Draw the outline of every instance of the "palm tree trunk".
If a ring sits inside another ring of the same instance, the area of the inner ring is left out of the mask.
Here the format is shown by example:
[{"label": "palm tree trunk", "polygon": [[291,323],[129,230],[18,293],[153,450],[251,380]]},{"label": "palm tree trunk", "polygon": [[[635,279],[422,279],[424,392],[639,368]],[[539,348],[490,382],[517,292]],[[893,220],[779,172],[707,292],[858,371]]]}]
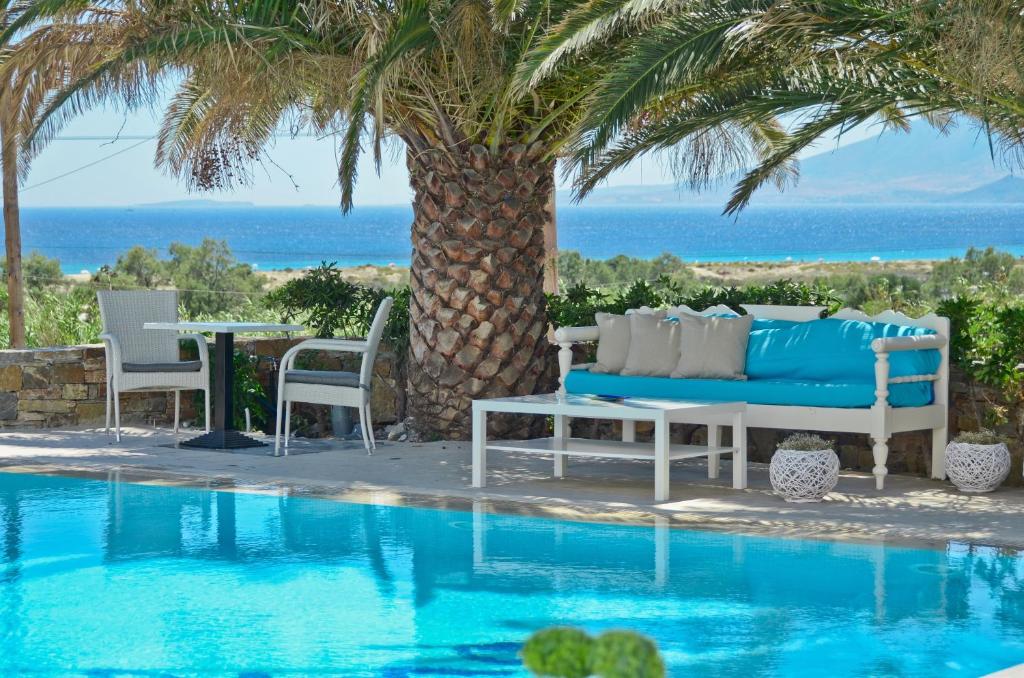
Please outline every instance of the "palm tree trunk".
[{"label": "palm tree trunk", "polygon": [[17,144],[13,134],[7,126],[0,126],[0,154],[2,169],[3,217],[5,229],[6,264],[8,299],[8,312],[10,343],[11,348],[25,348],[26,344],[24,310],[24,288],[22,271],[20,217],[18,198]]},{"label": "palm tree trunk", "polygon": [[544,291],[548,294],[557,294],[559,290],[558,263],[557,228],[556,192],[553,188],[549,193],[547,208],[548,219],[544,226],[545,255],[544,284]]},{"label": "palm tree trunk", "polygon": [[[418,433],[428,438],[467,439],[471,434],[470,412],[472,399],[531,394],[548,386],[549,358],[544,283],[544,227],[549,221],[549,196],[553,188],[553,162],[537,160],[544,149],[512,144],[493,156],[482,144],[463,149],[409,151],[407,158],[411,185],[415,192],[411,276],[409,390],[409,409]],[[496,418],[490,424],[495,435],[514,436],[530,434],[539,423],[522,417]]]}]

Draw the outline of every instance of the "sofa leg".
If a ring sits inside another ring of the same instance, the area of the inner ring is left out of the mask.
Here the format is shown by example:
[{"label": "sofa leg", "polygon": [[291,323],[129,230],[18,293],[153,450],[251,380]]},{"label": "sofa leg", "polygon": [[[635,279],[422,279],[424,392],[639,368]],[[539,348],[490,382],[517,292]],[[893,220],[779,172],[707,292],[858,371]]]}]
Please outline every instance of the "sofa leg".
[{"label": "sofa leg", "polygon": [[941,480],[946,478],[945,465],[945,452],[948,441],[948,435],[947,428],[944,427],[939,429],[933,429],[932,434],[932,463],[931,478]]},{"label": "sofa leg", "polygon": [[873,469],[873,473],[876,479],[876,490],[883,490],[885,478],[888,473],[886,465],[888,453],[887,437],[874,437],[873,458],[875,465]]}]

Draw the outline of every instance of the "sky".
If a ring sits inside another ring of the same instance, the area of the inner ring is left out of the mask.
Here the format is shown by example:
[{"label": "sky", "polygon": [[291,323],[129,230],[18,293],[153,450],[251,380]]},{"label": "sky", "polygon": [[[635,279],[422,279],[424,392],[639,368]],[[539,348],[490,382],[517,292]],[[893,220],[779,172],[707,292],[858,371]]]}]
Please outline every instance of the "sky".
[{"label": "sky", "polygon": [[[230,192],[190,193],[183,182],[154,167],[155,140],[143,140],[156,134],[159,127],[158,115],[145,111],[126,116],[115,110],[95,109],[72,121],[34,162],[21,188],[21,205],[26,207],[85,206],[118,206],[195,199],[242,201],[260,205],[337,205],[340,199],[336,178],[336,144],[330,139],[279,137],[268,152],[274,163],[255,170],[254,184]],[[355,197],[355,205],[408,204],[411,196],[402,151],[397,147],[386,160],[378,177],[369,153],[361,159]],[[657,160],[647,158],[634,164],[610,178],[607,185],[616,186],[672,183],[672,177]],[[814,152],[827,152],[836,147],[878,135],[878,127],[867,127],[846,133],[838,142],[827,142]]]}]

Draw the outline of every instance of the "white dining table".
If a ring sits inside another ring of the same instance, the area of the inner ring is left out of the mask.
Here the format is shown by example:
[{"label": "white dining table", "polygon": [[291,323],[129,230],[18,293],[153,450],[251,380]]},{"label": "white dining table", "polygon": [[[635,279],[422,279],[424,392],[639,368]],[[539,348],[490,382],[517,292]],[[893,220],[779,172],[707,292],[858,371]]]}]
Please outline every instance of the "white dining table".
[{"label": "white dining table", "polygon": [[266,444],[245,435],[234,427],[233,406],[234,370],[234,334],[298,332],[306,329],[300,325],[276,323],[248,322],[184,322],[147,322],[142,326],[148,330],[169,330],[185,332],[215,333],[215,361],[214,408],[213,425],[210,432],[178,443],[183,446],[219,450],[232,450],[264,446]]}]

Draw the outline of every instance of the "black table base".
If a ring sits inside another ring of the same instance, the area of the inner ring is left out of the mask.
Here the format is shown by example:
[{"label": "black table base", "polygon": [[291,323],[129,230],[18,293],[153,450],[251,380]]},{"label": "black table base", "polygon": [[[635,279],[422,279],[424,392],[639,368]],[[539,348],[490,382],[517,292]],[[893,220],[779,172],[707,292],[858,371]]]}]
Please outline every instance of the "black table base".
[{"label": "black table base", "polygon": [[264,447],[268,445],[243,434],[234,428],[233,409],[234,358],[234,333],[217,332],[215,342],[215,364],[216,370],[213,397],[214,412],[212,429],[209,433],[178,443],[183,447],[223,450],[234,450],[255,447]]},{"label": "black table base", "polygon": [[255,447],[267,447],[266,443],[254,439],[236,430],[213,430],[208,433],[199,436],[179,443],[181,447],[227,450],[241,449]]}]

